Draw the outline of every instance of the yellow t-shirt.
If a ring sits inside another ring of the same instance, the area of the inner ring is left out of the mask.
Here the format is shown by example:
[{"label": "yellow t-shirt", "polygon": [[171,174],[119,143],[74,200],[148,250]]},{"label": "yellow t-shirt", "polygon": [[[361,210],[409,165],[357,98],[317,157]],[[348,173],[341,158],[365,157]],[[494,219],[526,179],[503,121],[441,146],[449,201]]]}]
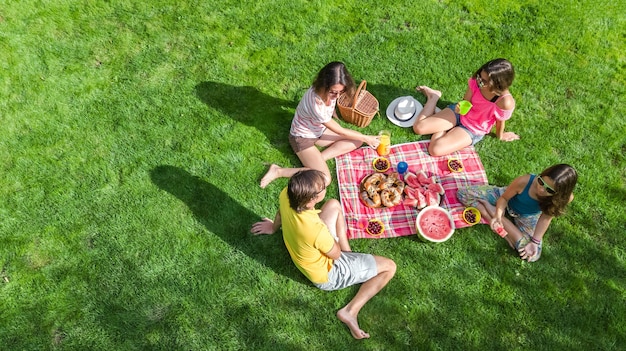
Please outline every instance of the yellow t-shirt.
[{"label": "yellow t-shirt", "polygon": [[287,187],[281,193],[279,199],[279,206],[282,224],[283,239],[293,261],[297,268],[313,283],[324,283],[328,281],[328,273],[333,265],[333,260],[328,257],[324,254],[330,251],[335,243],[335,241],[324,222],[319,217],[320,210],[308,210],[298,213],[290,207],[287,192]]}]

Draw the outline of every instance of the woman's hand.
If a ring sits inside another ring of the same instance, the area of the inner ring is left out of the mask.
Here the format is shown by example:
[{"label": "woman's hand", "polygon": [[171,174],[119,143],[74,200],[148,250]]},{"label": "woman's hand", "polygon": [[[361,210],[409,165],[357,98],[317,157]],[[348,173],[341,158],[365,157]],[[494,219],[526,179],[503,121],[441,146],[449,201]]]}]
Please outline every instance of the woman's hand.
[{"label": "woman's hand", "polygon": [[265,234],[273,234],[274,232],[274,221],[268,218],[263,218],[262,221],[254,223],[252,226],[251,231],[254,235]]},{"label": "woman's hand", "polygon": [[377,148],[380,143],[380,136],[366,136],[365,141],[369,146],[373,148]]},{"label": "woman's hand", "polygon": [[525,260],[529,260],[534,256],[535,256],[538,251],[538,245],[531,241],[525,246],[519,250],[519,254],[522,259]]},{"label": "woman's hand", "polygon": [[505,141],[510,141],[519,140],[520,138],[520,136],[512,132],[505,132],[501,134],[500,140]]},{"label": "woman's hand", "polygon": [[491,219],[490,226],[493,231],[495,231],[499,228],[503,227],[503,225],[501,219],[496,217],[494,217]]}]

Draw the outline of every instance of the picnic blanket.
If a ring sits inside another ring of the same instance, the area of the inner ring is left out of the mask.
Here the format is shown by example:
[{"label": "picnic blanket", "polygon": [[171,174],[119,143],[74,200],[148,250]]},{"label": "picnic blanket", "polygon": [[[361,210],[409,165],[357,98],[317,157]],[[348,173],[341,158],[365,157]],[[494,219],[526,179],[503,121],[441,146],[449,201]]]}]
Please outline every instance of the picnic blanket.
[{"label": "picnic blanket", "polygon": [[[370,238],[388,238],[411,235],[418,233],[415,224],[418,212],[417,208],[401,204],[391,208],[370,208],[364,205],[359,199],[359,188],[361,180],[366,176],[374,172],[372,162],[378,155],[375,149],[368,147],[363,147],[336,158],[336,167],[340,199],[346,219],[349,239]],[[390,153],[387,157],[393,166],[387,173],[394,171],[398,162],[403,161],[408,163],[410,172],[416,173],[422,169],[429,177],[434,175],[445,191],[440,206],[448,210],[453,217],[456,229],[469,226],[462,218],[462,213],[465,208],[458,200],[456,194],[458,189],[470,185],[487,185],[487,178],[484,168],[478,155],[472,146],[468,147],[449,155],[437,157],[429,156],[427,149],[430,141],[420,141],[391,146]],[[374,218],[381,220],[386,228],[383,234],[375,237],[369,235],[363,228],[359,228],[359,220],[370,219]],[[447,161],[451,158],[456,158],[462,161],[464,170],[460,172],[450,172]]]}]

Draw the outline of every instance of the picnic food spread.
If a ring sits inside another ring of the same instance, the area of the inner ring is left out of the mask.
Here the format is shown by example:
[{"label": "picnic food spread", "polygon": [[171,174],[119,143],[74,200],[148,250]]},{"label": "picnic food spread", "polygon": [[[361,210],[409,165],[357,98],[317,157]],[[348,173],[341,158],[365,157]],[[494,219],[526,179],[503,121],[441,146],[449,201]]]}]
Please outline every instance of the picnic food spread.
[{"label": "picnic food spread", "polygon": [[406,184],[399,178],[399,174],[396,172],[388,174],[380,173],[373,173],[363,178],[360,185],[359,195],[360,199],[366,206],[371,208],[388,207],[396,206],[402,202],[402,194]]},{"label": "picnic food spread", "polygon": [[[367,206],[361,196],[363,179],[378,171],[373,166],[373,160],[381,157],[373,147],[363,147],[336,158],[338,187],[342,207],[346,217],[346,221],[349,239],[362,239],[393,238],[419,234],[416,225],[416,218],[422,209],[424,202],[417,206],[410,206],[416,199],[410,199],[411,190],[415,198],[420,199],[410,182],[412,177],[406,172],[398,177],[404,181],[403,199],[399,205],[389,208],[381,204],[376,207]],[[405,162],[409,165],[407,171],[417,176],[425,183],[433,183],[433,185],[418,185],[424,198],[430,187],[429,199],[448,211],[454,220],[455,229],[471,226],[463,218],[462,213],[466,208],[456,196],[457,189],[471,185],[487,185],[487,177],[479,157],[474,148],[468,147],[452,155],[433,157],[428,154],[429,140],[392,145],[389,156],[383,157],[390,161],[390,168],[382,173],[387,175],[400,170],[399,162]],[[385,230],[381,235],[375,236],[368,233],[365,229],[370,219],[378,219],[384,224]],[[449,159],[459,160],[464,169],[460,172],[452,172],[447,164]],[[445,190],[439,194],[438,185]]]}]

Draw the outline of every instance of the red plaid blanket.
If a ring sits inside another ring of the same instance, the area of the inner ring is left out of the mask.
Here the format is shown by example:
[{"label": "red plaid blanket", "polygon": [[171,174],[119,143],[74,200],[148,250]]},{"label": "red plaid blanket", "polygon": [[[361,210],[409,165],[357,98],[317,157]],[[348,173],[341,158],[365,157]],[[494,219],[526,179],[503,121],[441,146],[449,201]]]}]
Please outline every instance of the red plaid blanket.
[{"label": "red plaid blanket", "polygon": [[[364,147],[336,158],[336,165],[338,184],[341,202],[346,217],[349,239],[368,238],[389,238],[416,234],[417,230],[415,226],[418,210],[414,207],[408,207],[401,204],[391,208],[368,208],[359,199],[359,188],[361,180],[366,176],[374,172],[372,165],[373,160],[378,156],[375,149]],[[387,157],[393,166],[389,172],[395,169],[396,164],[401,161],[407,162],[409,166],[409,171],[415,173],[422,169],[429,177],[434,175],[445,190],[441,205],[449,211],[453,217],[456,228],[461,228],[469,226],[461,217],[465,207],[458,201],[456,195],[458,188],[470,185],[484,185],[488,183],[484,168],[478,155],[473,147],[467,147],[450,155],[438,157],[433,157],[427,154],[428,140],[391,146],[391,153]],[[359,220],[370,219],[379,218],[384,224],[385,230],[383,235],[375,237],[371,236],[363,229],[359,227]],[[465,169],[461,172],[450,172],[447,162],[450,158],[460,159]]]}]

